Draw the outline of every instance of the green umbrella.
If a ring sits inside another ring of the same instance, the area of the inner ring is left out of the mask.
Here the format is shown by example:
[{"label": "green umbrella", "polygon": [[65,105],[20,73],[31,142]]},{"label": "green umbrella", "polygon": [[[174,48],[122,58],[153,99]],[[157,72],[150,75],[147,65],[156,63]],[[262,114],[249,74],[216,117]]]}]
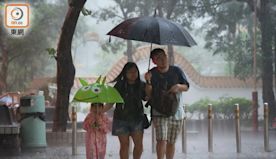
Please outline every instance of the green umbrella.
[{"label": "green umbrella", "polygon": [[80,84],[81,82],[82,86],[76,93],[73,99],[73,101],[78,102],[97,103],[124,103],[124,101],[117,90],[113,87],[109,86],[110,85],[105,84],[105,77],[101,82],[101,76],[97,79],[96,83],[90,84],[88,84],[85,80],[81,79],[80,80]]},{"label": "green umbrella", "polygon": [[[101,76],[97,79],[96,83],[90,84],[87,83],[84,79],[80,79],[80,84],[81,82],[82,86],[76,93],[73,99],[74,102],[78,102],[97,103],[124,103],[124,101],[122,97],[120,95],[118,91],[114,88],[105,84],[106,77],[101,82]],[[96,141],[96,155],[97,157],[95,158],[98,158],[97,143]],[[95,136],[97,136],[96,130],[95,132]]]}]

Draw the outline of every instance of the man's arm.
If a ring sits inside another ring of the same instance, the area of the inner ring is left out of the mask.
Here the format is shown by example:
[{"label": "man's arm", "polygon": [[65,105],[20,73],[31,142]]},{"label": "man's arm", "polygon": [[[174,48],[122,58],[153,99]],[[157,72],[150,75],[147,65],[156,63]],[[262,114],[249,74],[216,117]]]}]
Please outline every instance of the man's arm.
[{"label": "man's arm", "polygon": [[152,75],[151,72],[147,72],[145,75],[146,85],[145,90],[146,96],[148,97],[147,101],[151,96],[152,92],[152,88],[151,79]]},{"label": "man's arm", "polygon": [[188,85],[184,84],[176,84],[172,86],[169,90],[169,92],[176,93],[187,91],[188,91],[189,88]]},{"label": "man's arm", "polygon": [[169,92],[177,93],[181,92],[188,91],[189,87],[189,82],[188,82],[185,74],[179,67],[175,66],[174,69],[176,74],[177,74],[179,81],[179,83],[174,85],[170,88]]}]

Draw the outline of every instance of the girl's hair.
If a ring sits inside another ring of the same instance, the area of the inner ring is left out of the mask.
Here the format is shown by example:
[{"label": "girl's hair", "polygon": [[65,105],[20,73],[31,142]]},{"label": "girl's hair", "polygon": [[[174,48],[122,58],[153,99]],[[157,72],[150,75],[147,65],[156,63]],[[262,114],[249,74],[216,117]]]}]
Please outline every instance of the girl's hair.
[{"label": "girl's hair", "polygon": [[127,81],[127,77],[126,75],[128,70],[134,67],[136,68],[138,74],[138,78],[136,79],[135,83],[140,83],[141,79],[140,81],[140,75],[138,67],[134,62],[127,62],[124,66],[122,70],[118,76],[112,81],[110,82],[119,82],[126,83]]},{"label": "girl's hair", "polygon": [[90,107],[90,111],[91,111],[93,107],[98,106],[103,107],[104,104],[102,103],[91,103]]},{"label": "girl's hair", "polygon": [[127,77],[126,75],[128,70],[129,70],[134,67],[136,68],[138,75],[138,76],[134,84],[134,86],[136,90],[140,90],[141,86],[141,82],[139,70],[137,65],[133,62],[127,62],[124,66],[122,70],[118,76],[112,81],[110,82],[116,82],[122,90],[124,92],[119,92],[125,94],[127,90],[128,85],[127,81]]},{"label": "girl's hair", "polygon": [[105,104],[101,103],[91,103],[91,106],[103,106]]}]

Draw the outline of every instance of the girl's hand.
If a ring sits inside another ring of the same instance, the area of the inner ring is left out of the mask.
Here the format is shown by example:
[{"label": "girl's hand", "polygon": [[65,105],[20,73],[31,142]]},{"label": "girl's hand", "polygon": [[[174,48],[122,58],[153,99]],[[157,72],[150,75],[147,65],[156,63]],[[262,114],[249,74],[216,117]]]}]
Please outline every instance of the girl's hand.
[{"label": "girl's hand", "polygon": [[98,122],[95,122],[91,124],[91,128],[99,128],[100,126]]}]

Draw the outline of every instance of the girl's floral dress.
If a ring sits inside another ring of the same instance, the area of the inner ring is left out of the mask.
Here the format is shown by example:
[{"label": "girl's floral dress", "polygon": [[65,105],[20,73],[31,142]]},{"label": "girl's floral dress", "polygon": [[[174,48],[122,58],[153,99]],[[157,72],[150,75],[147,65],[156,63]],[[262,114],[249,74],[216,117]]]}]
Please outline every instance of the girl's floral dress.
[{"label": "girl's floral dress", "polygon": [[111,122],[105,113],[98,113],[98,114],[90,112],[85,119],[83,125],[84,130],[86,130],[87,131],[85,136],[86,148],[86,158],[89,159],[103,159],[105,158],[106,150],[106,135],[110,130],[110,126]]}]

